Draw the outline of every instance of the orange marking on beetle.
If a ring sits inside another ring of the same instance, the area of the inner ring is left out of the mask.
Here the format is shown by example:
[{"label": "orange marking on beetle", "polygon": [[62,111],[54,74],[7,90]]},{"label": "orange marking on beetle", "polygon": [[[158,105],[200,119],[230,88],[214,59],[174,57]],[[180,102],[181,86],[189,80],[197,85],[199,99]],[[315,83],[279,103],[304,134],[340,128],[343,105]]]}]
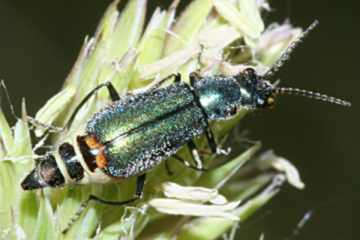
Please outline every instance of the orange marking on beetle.
[{"label": "orange marking on beetle", "polygon": [[98,142],[97,138],[94,136],[90,135],[85,137],[85,141],[88,146],[90,149],[101,148],[103,145],[102,144]]},{"label": "orange marking on beetle", "polygon": [[106,157],[101,151],[96,157],[96,164],[98,168],[102,168],[106,167],[108,162],[107,161]]},{"label": "orange marking on beetle", "polygon": [[95,157],[96,166],[99,168],[103,168],[106,167],[108,162],[106,157],[103,151],[104,147],[104,145],[99,142],[96,137],[97,136],[90,135],[85,137],[85,142],[91,150],[92,149],[97,149],[99,152]]}]

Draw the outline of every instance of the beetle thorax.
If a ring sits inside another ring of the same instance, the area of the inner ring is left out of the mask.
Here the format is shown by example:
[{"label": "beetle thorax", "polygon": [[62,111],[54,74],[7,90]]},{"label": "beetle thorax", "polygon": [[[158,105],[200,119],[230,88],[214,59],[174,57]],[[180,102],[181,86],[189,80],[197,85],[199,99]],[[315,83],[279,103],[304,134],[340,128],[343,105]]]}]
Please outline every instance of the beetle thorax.
[{"label": "beetle thorax", "polygon": [[206,77],[196,82],[194,86],[194,89],[198,96],[200,103],[205,111],[207,115],[209,120],[219,120],[226,119],[236,114],[237,110],[240,105],[242,96],[239,85],[234,78],[230,77],[218,76],[212,77]]}]

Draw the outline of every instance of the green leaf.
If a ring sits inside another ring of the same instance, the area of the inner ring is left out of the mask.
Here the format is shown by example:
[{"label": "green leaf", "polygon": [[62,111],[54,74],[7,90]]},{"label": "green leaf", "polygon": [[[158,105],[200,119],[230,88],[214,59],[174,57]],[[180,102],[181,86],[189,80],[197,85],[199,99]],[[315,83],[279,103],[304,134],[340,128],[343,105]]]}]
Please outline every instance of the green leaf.
[{"label": "green leaf", "polygon": [[113,33],[109,38],[109,42],[108,46],[109,50],[107,56],[109,60],[120,58],[130,49],[136,46],[139,40],[142,33],[145,19],[146,9],[147,0],[130,0],[125,8],[122,12],[121,15],[117,21]]},{"label": "green leaf", "polygon": [[140,208],[126,207],[123,216],[120,221],[117,222],[108,226],[101,231],[99,235],[97,235],[95,239],[108,240],[116,240],[120,238],[133,239],[135,239],[136,234],[136,230],[140,228],[141,230],[141,222],[139,221],[146,212],[146,207],[142,209],[143,208]]},{"label": "green leaf", "polygon": [[0,161],[0,197],[1,201],[0,208],[0,232],[12,227],[12,211],[15,207],[15,201],[18,190],[16,178],[16,173],[15,168],[12,162],[8,161]]},{"label": "green leaf", "polygon": [[142,65],[146,64],[151,63],[157,60],[162,56],[165,40],[167,35],[167,31],[170,24],[174,19],[172,18],[174,17],[172,12],[168,12],[162,11],[158,8],[154,13],[139,44],[138,48],[139,54],[137,60],[136,65]]},{"label": "green leaf", "polygon": [[254,9],[253,5],[251,4],[252,0],[241,1],[242,5],[244,5],[245,10],[242,11],[242,6],[240,6],[240,10],[237,9],[235,5],[228,0],[213,0],[214,5],[218,13],[225,19],[233,26],[237,28],[240,32],[252,39],[258,39],[261,33],[264,29],[264,25],[263,25],[262,21],[257,21],[255,17],[248,17],[254,14],[258,14],[259,9]]},{"label": "green leaf", "polygon": [[31,140],[27,123],[21,119],[19,119],[16,124],[15,126],[14,133],[14,144],[10,151],[9,155],[16,157],[31,156],[32,151],[31,148]]},{"label": "green leaf", "polygon": [[238,0],[238,4],[237,5],[239,10],[241,14],[245,15],[245,17],[249,22],[252,27],[256,29],[252,30],[258,34],[259,34],[263,32],[265,28],[264,23],[261,17],[260,10],[260,9],[256,0]]},{"label": "green leaf", "polygon": [[[50,99],[49,99],[43,107],[36,113],[35,118],[35,119],[41,123],[44,123],[49,125],[53,124],[56,119],[65,111],[65,109],[68,105],[68,104],[72,102],[75,96],[76,92],[75,87],[71,86],[65,88]],[[46,129],[42,127],[38,127],[35,131],[36,136],[42,136],[44,133]]]},{"label": "green leaf", "polygon": [[168,39],[165,51],[165,55],[168,55],[189,45],[190,42],[193,41],[200,30],[206,22],[206,20],[213,6],[212,0],[195,0],[190,3],[187,7],[185,11],[184,11],[176,22],[175,26],[172,30],[175,36],[172,36]]},{"label": "green leaf", "polygon": [[55,225],[53,213],[52,208],[49,201],[46,197],[42,196],[40,199],[39,210],[35,227],[34,225],[33,234],[31,238],[31,239],[35,240],[42,239],[57,239],[59,234],[59,229],[57,229]]},{"label": "green leaf", "polygon": [[38,197],[35,192],[25,192],[21,194],[19,208],[19,217],[17,221],[19,224],[23,229],[26,234],[26,236],[31,236],[34,230],[34,226],[36,226],[37,219],[39,210]]},{"label": "green leaf", "polygon": [[3,144],[3,147],[1,143],[1,145],[0,150],[1,148],[0,155],[1,157],[5,156],[9,152],[13,145],[14,140],[13,138],[11,129],[4,115],[2,110],[0,108],[0,138]]},{"label": "green leaf", "polygon": [[[214,239],[219,237],[233,225],[234,221],[215,218],[176,217],[162,214],[149,207],[149,200],[164,197],[159,189],[160,184],[169,179],[188,186],[213,187],[221,190],[230,201],[248,199],[240,208],[235,203],[229,213],[238,215],[242,221],[262,206],[277,192],[273,184],[273,189],[267,189],[258,194],[274,175],[264,174],[262,169],[256,172],[256,176],[245,174],[248,166],[258,167],[256,162],[243,166],[261,146],[257,144],[225,164],[211,171],[204,173],[187,168],[175,161],[171,161],[171,168],[175,174],[170,178],[164,169],[164,164],[150,172],[146,184],[144,198],[133,203],[140,208],[125,206],[108,206],[92,202],[85,210],[65,235],[60,234],[67,226],[80,206],[90,193],[107,200],[125,200],[131,198],[134,191],[136,178],[105,185],[92,184],[73,187],[51,188],[30,192],[24,192],[20,188],[20,179],[29,172],[32,161],[28,161],[33,153],[25,108],[23,103],[23,115],[14,128],[10,128],[2,112],[0,110],[0,200],[0,237],[15,239],[120,239],[137,238],[146,239]],[[111,81],[121,95],[132,89],[146,86],[155,76],[166,76],[171,73],[182,72],[184,81],[188,81],[188,73],[197,69],[206,74],[220,74],[225,64],[240,70],[242,66],[232,65],[236,59],[245,59],[240,63],[259,65],[250,53],[255,53],[258,60],[262,60],[272,53],[274,36],[269,34],[265,45],[256,52],[255,46],[264,27],[256,0],[197,0],[185,2],[187,9],[175,20],[176,7],[181,0],[175,0],[167,11],[157,9],[153,14],[149,24],[144,28],[147,0],[129,0],[120,14],[118,7],[120,0],[114,0],[106,11],[93,38],[86,38],[76,63],[67,78],[62,91],[48,101],[36,115],[37,120],[50,124],[54,123],[60,126],[67,121],[87,93],[104,81]],[[98,92],[79,110],[69,131],[53,135],[50,141],[55,148],[65,139],[70,140],[75,136],[83,133],[84,126],[96,111],[109,102],[108,91],[104,88]],[[231,120],[210,124],[219,140],[227,135],[248,111],[242,108],[240,113]],[[244,37],[246,52],[236,50],[239,37]],[[195,141],[200,150],[206,145],[203,138]],[[183,148],[179,154],[186,159],[190,159],[187,149]],[[204,47],[200,65],[197,58],[201,50],[200,45]],[[194,202],[194,197],[189,197],[188,202]],[[214,156],[205,159],[207,164]],[[38,129],[37,134],[44,133]],[[288,31],[293,30],[290,25]]]},{"label": "green leaf", "polygon": [[[130,0],[120,16],[117,10],[117,5],[119,1],[116,1],[109,7],[102,20],[94,38],[90,39],[83,49],[84,54],[79,56],[77,64],[81,64],[76,66],[75,73],[71,75],[71,79],[79,79],[76,87],[78,90],[72,105],[64,122],[67,120],[78,104],[90,90],[94,88],[100,83],[111,80],[117,90],[121,92],[126,91],[128,84],[131,80],[132,74],[126,74],[118,75],[118,71],[115,66],[132,48],[136,47],[142,32],[145,18],[147,0]],[[108,94],[104,91],[100,91],[99,95],[101,99],[108,99]],[[88,108],[87,113],[92,113]],[[70,79],[66,84],[69,84]]]},{"label": "green leaf", "polygon": [[121,78],[113,77],[113,73],[117,70],[114,67],[114,62],[118,61],[128,52],[132,49],[136,47],[141,36],[143,29],[145,18],[147,0],[130,0],[125,8],[122,12],[119,18],[115,20],[113,31],[111,35],[109,35],[103,44],[106,51],[103,56],[99,59],[103,64],[98,77],[98,83],[110,80],[111,77],[113,83],[117,89],[124,89],[127,85],[127,83],[131,80],[130,78],[126,79]]}]

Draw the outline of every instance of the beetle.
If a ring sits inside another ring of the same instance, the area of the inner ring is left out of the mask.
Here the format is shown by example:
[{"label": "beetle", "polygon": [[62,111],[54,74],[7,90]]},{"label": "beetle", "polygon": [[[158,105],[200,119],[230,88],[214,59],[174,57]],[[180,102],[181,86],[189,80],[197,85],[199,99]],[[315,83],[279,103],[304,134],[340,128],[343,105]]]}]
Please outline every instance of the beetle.
[{"label": "beetle", "polygon": [[[299,95],[325,101],[344,106],[351,106],[349,102],[318,93],[294,88],[277,87],[268,80],[288,58],[290,53],[301,40],[317,23],[315,22],[295,41],[288,48],[270,70],[263,75],[259,75],[253,68],[247,68],[243,71],[233,76],[216,75],[212,76],[201,76],[195,73],[190,74],[190,84],[182,82],[180,74],[172,74],[145,92],[120,96],[110,81],[100,84],[86,95],[74,112],[66,126],[70,125],[72,120],[83,105],[102,88],[106,88],[112,102],[96,113],[90,118],[82,135],[78,135],[59,144],[56,151],[45,154],[41,160],[37,162],[35,168],[26,176],[21,185],[24,190],[32,190],[47,187],[57,187],[72,183],[87,184],[94,182],[103,183],[124,179],[137,176],[137,183],[134,197],[125,201],[107,201],[91,194],[85,204],[92,200],[105,204],[122,205],[135,201],[142,196],[146,173],[166,159],[172,156],[185,163],[186,162],[175,154],[182,146],[188,146],[197,165],[191,167],[197,170],[204,170],[201,165],[201,161],[193,139],[204,134],[213,154],[227,154],[225,150],[219,148],[209,125],[211,121],[225,120],[235,116],[240,109],[245,108],[249,110],[273,108],[277,95]],[[164,87],[160,86],[170,78],[174,78],[174,83]]]}]

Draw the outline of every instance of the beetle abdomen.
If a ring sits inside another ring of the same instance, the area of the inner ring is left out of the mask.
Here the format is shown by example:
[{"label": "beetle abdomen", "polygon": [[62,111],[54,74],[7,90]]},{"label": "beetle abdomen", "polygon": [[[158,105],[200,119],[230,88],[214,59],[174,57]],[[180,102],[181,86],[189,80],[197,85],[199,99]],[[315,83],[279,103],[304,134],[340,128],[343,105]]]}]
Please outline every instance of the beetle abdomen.
[{"label": "beetle abdomen", "polygon": [[105,153],[108,162],[104,170],[109,175],[116,177],[129,177],[145,171],[153,167],[162,161],[175,153],[185,144],[196,136],[202,134],[206,126],[201,109],[194,105],[190,104],[156,120],[143,124],[142,126],[117,137],[110,142],[106,144]]},{"label": "beetle abdomen", "polygon": [[88,122],[87,129],[87,134],[95,137],[104,148],[104,152],[106,159],[106,164],[102,170],[107,174],[114,177],[129,177],[145,171],[156,165],[176,152],[182,146],[196,136],[202,134],[207,125],[206,119],[201,108],[197,105],[192,92],[189,87],[182,83],[172,85],[168,87],[133,96],[127,96],[119,101],[115,102],[98,113]]},{"label": "beetle abdomen", "polygon": [[90,135],[95,135],[102,144],[110,140],[133,129],[141,127],[145,123],[152,121],[183,106],[193,102],[193,96],[190,89],[183,83],[171,85],[165,88],[162,88],[136,95],[128,95],[117,101],[107,106],[103,109],[95,114],[93,118],[89,120],[85,131]]}]

